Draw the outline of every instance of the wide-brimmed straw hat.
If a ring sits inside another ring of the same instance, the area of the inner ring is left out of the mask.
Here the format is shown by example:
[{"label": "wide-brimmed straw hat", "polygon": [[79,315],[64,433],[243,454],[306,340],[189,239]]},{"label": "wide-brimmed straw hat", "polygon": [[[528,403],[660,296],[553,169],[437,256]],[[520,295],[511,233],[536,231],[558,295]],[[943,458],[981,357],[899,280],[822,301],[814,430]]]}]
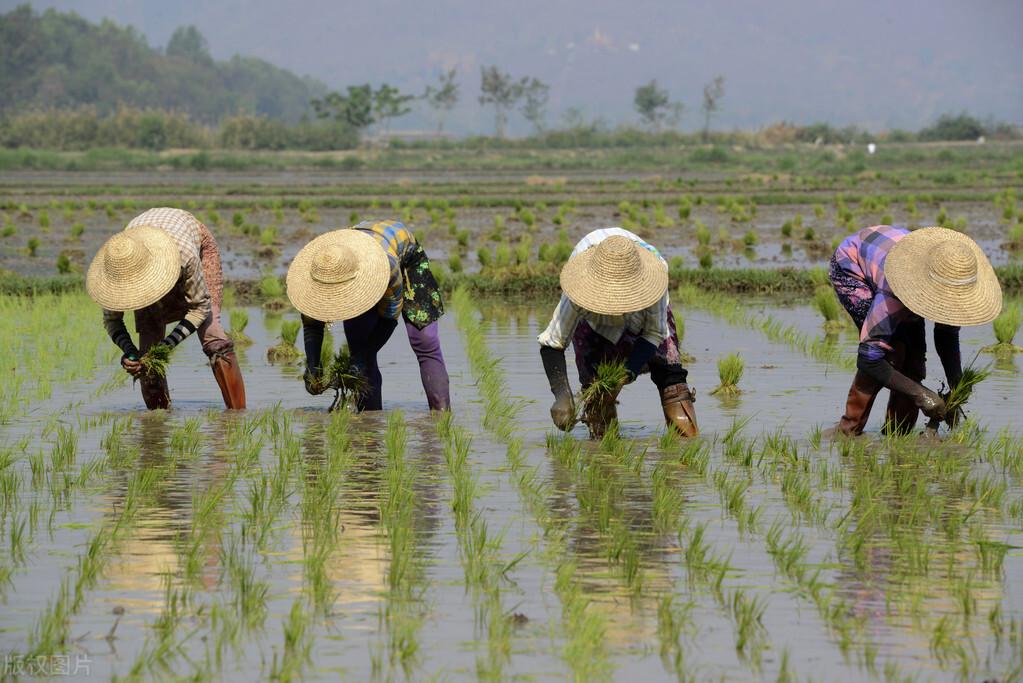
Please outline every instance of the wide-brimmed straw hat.
[{"label": "wide-brimmed straw hat", "polygon": [[884,272],[892,292],[914,313],[935,322],[958,326],[968,326],[988,323],[998,316],[1002,307],[1002,292],[997,276],[981,248],[969,237],[959,232],[941,227],[927,227],[912,232],[897,242],[886,257]]},{"label": "wide-brimmed straw hat", "polygon": [[178,246],[168,233],[158,228],[149,226],[134,226],[112,236],[99,250],[89,266],[86,277],[86,289],[89,296],[104,309],[116,311],[129,311],[141,309],[158,301],[174,287],[181,274],[181,262]]},{"label": "wide-brimmed straw hat", "polygon": [[585,310],[600,314],[617,315],[641,310],[657,302],[668,289],[668,271],[660,258],[628,237],[614,235],[570,258],[561,271],[560,278],[561,287],[571,301]]},{"label": "wide-brimmed straw hat", "polygon": [[314,239],[299,251],[290,265],[287,276],[287,295],[294,307],[307,316],[320,321],[334,321],[351,319],[367,311],[382,298],[390,278],[390,265],[386,252],[374,238],[360,230],[342,229],[324,234]]}]

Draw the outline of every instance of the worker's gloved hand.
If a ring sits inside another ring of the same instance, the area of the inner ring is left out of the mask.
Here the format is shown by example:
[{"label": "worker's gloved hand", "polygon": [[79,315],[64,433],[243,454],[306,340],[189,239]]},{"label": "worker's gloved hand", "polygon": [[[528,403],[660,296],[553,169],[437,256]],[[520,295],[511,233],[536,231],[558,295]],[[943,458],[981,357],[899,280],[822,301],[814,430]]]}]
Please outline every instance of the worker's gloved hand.
[{"label": "worker's gloved hand", "polygon": [[945,403],[939,394],[921,385],[912,395],[915,404],[928,418],[940,420],[945,418],[946,408]]},{"label": "worker's gloved hand", "polygon": [[550,410],[552,421],[561,431],[569,431],[574,427],[576,420],[576,410],[570,386],[568,380],[564,350],[549,347],[541,346],[540,353],[543,365],[550,384],[551,390],[555,398]]},{"label": "worker's gloved hand", "polygon": [[563,431],[569,431],[574,427],[576,419],[576,409],[573,396],[570,391],[556,396],[555,400],[550,409],[551,418],[556,427]]},{"label": "worker's gloved hand", "polygon": [[121,361],[121,365],[127,373],[136,378],[142,371],[142,367],[137,354],[133,353],[126,353],[122,355]]},{"label": "worker's gloved hand", "polygon": [[317,374],[312,373],[308,368],[303,377],[306,390],[310,395],[318,395],[324,393],[327,387],[322,377]]}]

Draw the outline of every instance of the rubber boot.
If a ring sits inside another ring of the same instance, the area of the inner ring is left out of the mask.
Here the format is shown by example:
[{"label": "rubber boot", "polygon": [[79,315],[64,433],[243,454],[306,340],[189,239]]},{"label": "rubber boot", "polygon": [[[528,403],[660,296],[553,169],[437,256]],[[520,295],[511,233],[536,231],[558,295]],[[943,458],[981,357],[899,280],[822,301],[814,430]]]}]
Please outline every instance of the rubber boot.
[{"label": "rubber boot", "polygon": [[237,358],[235,352],[216,354],[210,358],[210,364],[215,378],[221,390],[225,406],[229,409],[246,409],[246,400],[244,383]]},{"label": "rubber boot", "polygon": [[878,382],[862,371],[857,371],[849,391],[845,412],[837,427],[838,431],[848,436],[856,436],[862,434],[869,417],[870,411],[881,386]]},{"label": "rubber boot", "polygon": [[169,409],[170,405],[169,388],[165,377],[154,377],[152,378],[143,378],[139,380],[142,396],[148,410],[165,409]]},{"label": "rubber boot", "polygon": [[[886,416],[885,433],[908,434],[912,432],[918,420],[920,412],[915,396],[892,390],[887,407]],[[904,342],[895,344],[894,352],[895,356],[895,367],[907,378],[916,383],[922,382],[926,375],[926,357],[922,341],[914,344]]]},{"label": "rubber boot", "polygon": [[915,402],[914,397],[904,394],[892,391],[887,407],[886,420],[884,430],[885,434],[908,434],[912,432],[918,420],[920,411]]},{"label": "rubber boot", "polygon": [[599,439],[603,437],[612,421],[617,420],[617,397],[607,393],[601,393],[584,406],[581,421],[587,425],[591,439]]},{"label": "rubber boot", "polygon": [[684,383],[667,386],[659,391],[666,424],[670,427],[674,427],[682,437],[695,437],[699,433],[693,404],[695,400],[695,392]]}]

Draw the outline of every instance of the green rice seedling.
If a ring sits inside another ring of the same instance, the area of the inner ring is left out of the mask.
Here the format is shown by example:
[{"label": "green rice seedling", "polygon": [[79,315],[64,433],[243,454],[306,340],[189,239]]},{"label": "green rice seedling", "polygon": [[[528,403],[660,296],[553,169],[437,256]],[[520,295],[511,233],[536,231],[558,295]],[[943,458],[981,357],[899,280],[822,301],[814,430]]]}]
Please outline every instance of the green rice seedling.
[{"label": "green rice seedling", "polygon": [[456,240],[459,246],[463,248],[467,247],[470,239],[470,232],[466,229],[461,229],[455,234]]},{"label": "green rice seedling", "polygon": [[272,225],[262,229],[259,235],[259,241],[262,246],[271,246],[278,243],[278,234],[277,227]]},{"label": "green rice seedling", "polygon": [[493,256],[491,250],[484,246],[480,246],[477,251],[477,258],[481,268],[485,270],[490,267],[493,261]]},{"label": "green rice seedling", "polygon": [[267,352],[267,358],[270,363],[285,362],[290,362],[301,357],[301,353],[296,346],[298,333],[301,328],[301,322],[297,320],[286,320],[281,323],[281,343],[269,348]]},{"label": "green rice seedling", "polygon": [[749,230],[744,234],[743,239],[743,244],[748,247],[755,246],[758,242],[758,236],[754,230]]},{"label": "green rice seedling", "polygon": [[84,233],[85,227],[83,223],[77,222],[72,225],[70,229],[70,239],[73,241],[78,241]]},{"label": "green rice seedling", "polygon": [[164,344],[154,344],[139,358],[143,373],[150,377],[165,378],[167,369],[172,351],[171,346]]},{"label": "green rice seedling", "polygon": [[252,344],[253,340],[245,334],[245,329],[248,325],[249,319],[248,311],[243,308],[236,308],[231,310],[229,315],[230,325],[230,329],[228,335],[236,346],[247,346]]},{"label": "green rice seedling", "polygon": [[268,274],[261,279],[259,283],[259,291],[264,300],[276,300],[281,298],[284,293],[284,289],[280,280],[277,276]]},{"label": "green rice seedling", "polygon": [[598,364],[593,382],[582,390],[580,394],[580,403],[584,406],[591,405],[594,401],[603,400],[617,390],[627,380],[628,374],[624,362],[606,362]]},{"label": "green rice seedling", "polygon": [[50,227],[50,220],[48,212],[45,209],[41,209],[38,218],[40,226],[44,232],[48,231]]},{"label": "green rice seedling", "polygon": [[725,396],[735,396],[742,393],[738,386],[738,384],[744,372],[744,361],[738,354],[734,353],[719,359],[718,364],[718,370],[720,383],[718,387],[711,391],[711,394]]},{"label": "green rice seedling", "polygon": [[448,256],[448,268],[453,273],[459,273],[463,271],[463,266],[461,257],[458,253],[454,252]]},{"label": "green rice seedling", "polygon": [[494,265],[499,268],[506,268],[512,266],[512,251],[510,246],[505,243],[499,243],[494,250]]},{"label": "green rice seedling", "polygon": [[[947,415],[952,416],[963,413],[964,407],[971,397],[974,390],[978,384],[988,378],[991,372],[989,368],[978,369],[971,365],[963,369],[962,377],[955,387],[951,387],[943,396]],[[927,427],[932,433],[937,431],[940,421],[931,418],[928,423]]]},{"label": "green rice seedling", "polygon": [[699,264],[702,269],[706,270],[710,270],[713,266],[713,255],[708,251],[701,254],[699,260]]},{"label": "green rice seedling", "polygon": [[1016,353],[1023,352],[1023,348],[1014,345],[1014,339],[1023,321],[1023,311],[1017,304],[1012,304],[1005,307],[998,317],[993,321],[992,325],[997,344],[986,346],[981,351],[1001,356],[1010,356]]},{"label": "green rice seedling", "polygon": [[56,262],[56,269],[59,274],[68,274],[72,272],[72,264],[69,257],[66,253],[62,252],[58,255]]},{"label": "green rice seedling", "polygon": [[38,249],[40,245],[40,240],[35,237],[31,237],[27,242],[28,255],[34,258],[37,254]]},{"label": "green rice seedling", "polygon": [[792,221],[785,221],[781,227],[781,234],[783,238],[788,239],[792,237],[793,231],[793,226]]},{"label": "green rice seedling", "polygon": [[14,223],[13,223],[8,216],[5,221],[3,229],[0,235],[5,238],[10,237],[16,234],[17,229]]},{"label": "green rice seedling", "polygon": [[835,334],[843,329],[842,317],[844,311],[839,301],[832,288],[826,285],[818,288],[814,297],[814,304],[824,319],[824,330],[826,334]]},{"label": "green rice seedling", "polygon": [[348,345],[342,345],[336,354],[332,354],[330,361],[324,365],[324,380],[328,386],[335,390],[335,397],[327,412],[332,412],[353,404],[367,391],[366,379],[353,365]]},{"label": "green rice seedling", "polygon": [[711,232],[703,222],[697,220],[695,224],[695,234],[699,247],[708,247],[711,240]]},{"label": "green rice seedling", "polygon": [[808,226],[805,230],[803,236],[803,241],[812,241],[816,239],[816,232],[812,226]]},{"label": "green rice seedling", "polygon": [[950,217],[948,212],[945,207],[941,206],[936,217],[935,225],[941,226],[945,226],[950,222]]}]

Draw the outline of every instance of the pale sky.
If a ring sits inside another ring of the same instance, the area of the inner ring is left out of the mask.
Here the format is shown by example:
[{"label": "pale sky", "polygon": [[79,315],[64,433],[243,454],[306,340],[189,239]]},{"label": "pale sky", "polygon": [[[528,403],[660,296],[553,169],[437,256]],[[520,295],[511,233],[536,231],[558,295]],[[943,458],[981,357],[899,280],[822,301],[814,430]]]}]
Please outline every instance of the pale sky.
[{"label": "pale sky", "polygon": [[[876,130],[893,127],[916,129],[945,112],[968,112],[1023,124],[1023,2],[1004,0],[951,1],[945,0],[868,1],[672,2],[649,0],[519,0],[511,2],[452,0],[376,0],[369,2],[246,0],[39,0],[30,5],[72,10],[93,21],[106,17],[140,29],[154,46],[163,46],[176,26],[194,23],[207,38],[216,59],[242,54],[256,56],[338,88],[362,82],[387,83],[418,93],[447,66],[459,68],[463,99],[451,122],[461,132],[490,131],[492,115],[477,104],[480,65],[496,64],[516,76],[535,76],[551,85],[550,121],[555,124],[566,108],[575,107],[613,123],[638,121],[631,104],[635,88],[654,77],[687,107],[681,126],[691,130],[699,125],[702,84],[723,74],[726,91],[716,127],[756,127],[775,121],[853,123]],[[427,127],[430,119],[420,114],[397,122],[394,128]],[[513,114],[511,132],[526,132],[526,122]],[[21,2],[0,0],[0,10],[7,11]]]}]

